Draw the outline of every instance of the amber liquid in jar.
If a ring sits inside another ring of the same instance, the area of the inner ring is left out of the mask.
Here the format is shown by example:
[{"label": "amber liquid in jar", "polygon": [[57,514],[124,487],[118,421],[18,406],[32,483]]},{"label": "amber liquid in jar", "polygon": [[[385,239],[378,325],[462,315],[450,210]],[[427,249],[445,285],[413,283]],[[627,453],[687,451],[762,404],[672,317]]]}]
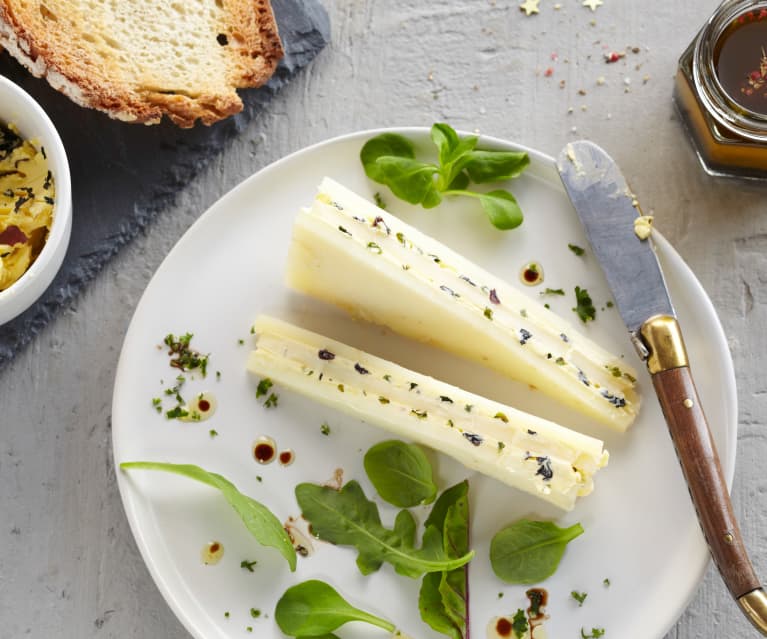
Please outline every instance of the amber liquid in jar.
[{"label": "amber liquid in jar", "polygon": [[714,66],[718,80],[726,94],[740,106],[747,110],[767,115],[767,9],[748,11],[735,18],[719,37],[714,50]]},{"label": "amber liquid in jar", "polygon": [[675,102],[703,168],[712,175],[759,179],[767,179],[767,0],[725,0],[707,22],[680,58],[674,93]]}]

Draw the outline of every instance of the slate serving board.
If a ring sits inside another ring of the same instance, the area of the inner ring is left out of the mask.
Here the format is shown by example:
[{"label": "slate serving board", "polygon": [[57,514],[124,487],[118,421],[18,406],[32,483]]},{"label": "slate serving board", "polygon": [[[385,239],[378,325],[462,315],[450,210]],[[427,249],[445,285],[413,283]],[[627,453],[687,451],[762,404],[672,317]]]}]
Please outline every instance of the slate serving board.
[{"label": "slate serving board", "polygon": [[0,54],[0,73],[20,85],[42,105],[59,131],[68,155],[71,168],[74,212],[71,241],[63,266],[51,286],[32,307],[12,321],[0,327],[0,370],[60,311],[71,303],[80,291],[116,253],[172,202],[178,190],[194,178],[209,161],[227,147],[229,142],[257,115],[272,96],[314,58],[329,40],[329,22],[327,14],[317,0],[271,0],[286,54],[274,75],[265,87],[241,92],[245,106],[240,114],[209,127],[199,125],[189,130],[182,130],[166,122],[156,126],[126,125],[95,111],[81,108],[48,86],[46,81],[34,78],[6,53]]}]

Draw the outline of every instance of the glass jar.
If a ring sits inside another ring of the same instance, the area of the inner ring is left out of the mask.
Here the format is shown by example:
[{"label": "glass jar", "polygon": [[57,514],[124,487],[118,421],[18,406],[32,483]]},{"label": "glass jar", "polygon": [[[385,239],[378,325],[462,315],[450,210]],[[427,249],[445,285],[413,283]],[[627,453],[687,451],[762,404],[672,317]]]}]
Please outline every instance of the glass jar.
[{"label": "glass jar", "polygon": [[767,179],[767,0],[725,0],[707,22],[680,58],[674,89],[674,100],[703,167],[709,174],[747,178]]}]

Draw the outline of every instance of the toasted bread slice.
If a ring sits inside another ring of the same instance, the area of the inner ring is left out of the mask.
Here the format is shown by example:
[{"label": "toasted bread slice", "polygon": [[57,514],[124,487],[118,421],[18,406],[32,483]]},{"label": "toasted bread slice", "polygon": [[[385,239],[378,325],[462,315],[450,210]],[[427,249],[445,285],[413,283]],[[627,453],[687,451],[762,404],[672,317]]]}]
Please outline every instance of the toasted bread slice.
[{"label": "toasted bread slice", "polygon": [[283,52],[269,0],[0,0],[0,47],[4,47],[37,77],[45,77],[51,85],[82,106],[98,109],[118,120],[155,125],[166,115],[180,127],[192,127],[198,118],[207,125],[241,111],[243,104],[235,89],[260,86],[271,77]]}]

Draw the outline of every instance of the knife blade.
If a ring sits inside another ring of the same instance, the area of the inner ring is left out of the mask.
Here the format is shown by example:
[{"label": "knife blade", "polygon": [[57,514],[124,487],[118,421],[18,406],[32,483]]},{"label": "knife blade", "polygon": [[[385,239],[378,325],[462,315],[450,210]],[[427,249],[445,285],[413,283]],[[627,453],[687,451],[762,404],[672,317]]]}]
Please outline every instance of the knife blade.
[{"label": "knife blade", "polygon": [[714,442],[694,384],[681,331],[650,236],[643,239],[635,231],[635,221],[641,214],[637,201],[616,164],[608,154],[594,143],[584,140],[568,144],[559,155],[557,165],[563,184],[584,227],[591,247],[605,274],[619,311],[639,355],[647,364],[702,529],[715,563],[728,589],[750,621],[763,635],[767,637],[767,596],[751,564],[736,521]]}]

